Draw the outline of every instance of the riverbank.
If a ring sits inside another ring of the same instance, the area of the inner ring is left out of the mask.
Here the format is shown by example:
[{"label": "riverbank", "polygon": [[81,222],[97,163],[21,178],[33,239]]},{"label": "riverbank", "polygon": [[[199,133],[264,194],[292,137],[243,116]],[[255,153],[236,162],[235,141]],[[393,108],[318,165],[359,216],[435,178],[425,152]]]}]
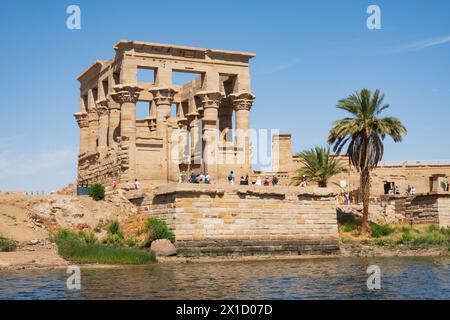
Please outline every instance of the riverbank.
[{"label": "riverbank", "polygon": [[[199,263],[216,263],[262,261],[288,261],[314,259],[334,259],[354,257],[450,257],[450,249],[440,246],[432,246],[424,248],[413,249],[402,246],[389,246],[369,245],[358,243],[341,243],[341,250],[335,254],[319,255],[267,255],[245,256],[219,256],[211,257],[207,256],[191,257],[176,256],[172,257],[158,257],[157,263],[168,264]],[[0,252],[0,270],[15,270],[49,268],[65,268],[69,265],[74,264],[65,260],[58,255],[56,246],[52,245],[48,246],[27,246],[19,248],[13,252]],[[125,265],[87,264],[77,264],[85,268],[119,268]]]}]

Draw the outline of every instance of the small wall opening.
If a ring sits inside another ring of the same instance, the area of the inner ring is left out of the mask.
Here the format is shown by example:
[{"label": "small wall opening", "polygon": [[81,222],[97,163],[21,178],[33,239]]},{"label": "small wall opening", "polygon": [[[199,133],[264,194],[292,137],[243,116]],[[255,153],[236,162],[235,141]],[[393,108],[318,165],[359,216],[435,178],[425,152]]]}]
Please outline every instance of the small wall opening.
[{"label": "small wall opening", "polygon": [[109,91],[109,83],[107,79],[103,81],[102,82],[102,87],[105,98],[108,95]]},{"label": "small wall opening", "polygon": [[116,85],[120,84],[120,73],[118,72],[114,72],[113,75],[114,85]]},{"label": "small wall opening", "polygon": [[138,101],[136,104],[136,120],[142,120],[146,118],[150,115],[150,102],[148,101]]},{"label": "small wall opening", "polygon": [[236,75],[222,74],[220,74],[220,78],[222,90],[224,91],[226,95],[230,95],[228,94],[235,92],[235,89],[237,77]]},{"label": "small wall opening", "polygon": [[170,117],[173,118],[177,118],[177,104],[172,104],[171,107],[171,113]]},{"label": "small wall opening", "polygon": [[185,71],[178,70],[172,72],[172,83],[175,85],[183,85],[188,83],[196,79],[198,79],[199,83],[200,88],[201,87],[203,83],[203,74],[199,72]]},{"label": "small wall opening", "polygon": [[155,69],[151,68],[139,67],[137,69],[137,78],[138,82],[143,83],[145,83],[154,84],[156,80],[156,74]]}]

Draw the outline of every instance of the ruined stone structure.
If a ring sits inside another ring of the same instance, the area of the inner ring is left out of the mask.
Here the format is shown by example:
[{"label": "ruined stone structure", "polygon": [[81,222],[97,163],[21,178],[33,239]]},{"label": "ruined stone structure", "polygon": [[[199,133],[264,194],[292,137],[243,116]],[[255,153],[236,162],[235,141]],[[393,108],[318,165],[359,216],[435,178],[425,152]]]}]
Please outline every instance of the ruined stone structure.
[{"label": "ruined stone structure", "polygon": [[[372,196],[377,198],[386,193],[388,186],[394,188],[398,185],[403,196],[408,186],[414,186],[417,194],[427,193],[432,191],[436,191],[441,184],[450,177],[450,163],[446,163],[420,162],[418,161],[414,163],[405,162],[397,164],[382,163],[371,173],[371,192]],[[300,160],[298,156],[293,155],[291,138],[291,134],[281,134],[273,137],[272,153],[273,157],[273,173],[277,173],[283,184],[289,184],[294,173],[301,165]],[[352,167],[348,173],[342,173],[333,177],[329,183],[329,187],[336,193],[352,191],[358,189],[360,181],[359,173]],[[343,164],[348,167],[349,163],[347,156],[339,156]],[[347,187],[342,188],[340,181],[346,181]]]},{"label": "ruined stone structure", "polygon": [[298,254],[329,253],[339,249],[339,241],[334,196],[329,189],[313,187],[303,190],[293,187],[264,188],[241,186],[219,188],[205,185],[180,184],[178,185],[157,187],[153,198],[145,198],[140,205],[142,211],[166,221],[176,235],[176,246],[188,254],[266,254],[270,253],[285,254]]},{"label": "ruined stone structure", "polygon": [[[256,55],[249,53],[208,49],[130,41],[120,41],[114,47],[116,54],[111,60],[96,62],[78,77],[80,84],[80,108],[75,117],[80,128],[80,147],[78,163],[78,184],[109,183],[113,180],[122,183],[139,179],[143,188],[179,181],[179,172],[192,170],[208,172],[213,182],[225,179],[229,171],[234,170],[238,176],[250,173],[250,144],[248,135],[250,111],[255,97],[251,94],[249,68],[249,60]],[[184,85],[174,85],[171,78],[174,72],[192,73],[198,76]],[[151,70],[154,74],[154,82],[138,82],[138,70]],[[148,115],[143,119],[136,119],[136,104],[144,101],[148,106]],[[171,115],[171,108],[176,108],[176,116]]]}]

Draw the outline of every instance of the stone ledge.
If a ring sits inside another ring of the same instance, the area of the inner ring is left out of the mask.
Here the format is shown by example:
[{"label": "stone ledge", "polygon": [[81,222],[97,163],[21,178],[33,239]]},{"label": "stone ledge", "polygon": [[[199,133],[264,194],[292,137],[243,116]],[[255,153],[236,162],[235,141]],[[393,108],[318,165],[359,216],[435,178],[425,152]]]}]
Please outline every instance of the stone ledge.
[{"label": "stone ledge", "polygon": [[335,195],[330,188],[308,187],[304,188],[279,186],[274,187],[272,186],[263,186],[259,187],[255,186],[242,186],[238,185],[234,186],[226,185],[190,184],[186,183],[184,184],[177,184],[161,186],[155,188],[154,193],[155,196],[159,196],[177,194],[206,194],[222,196],[226,193],[241,195],[260,196],[282,197],[291,196],[295,196],[299,197],[303,196],[316,197],[334,197]]}]

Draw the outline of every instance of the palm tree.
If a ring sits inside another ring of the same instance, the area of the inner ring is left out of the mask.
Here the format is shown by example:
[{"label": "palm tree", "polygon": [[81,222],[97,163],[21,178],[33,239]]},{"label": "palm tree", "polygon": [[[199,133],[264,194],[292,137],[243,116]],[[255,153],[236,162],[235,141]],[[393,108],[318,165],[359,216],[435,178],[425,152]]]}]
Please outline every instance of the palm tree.
[{"label": "palm tree", "polygon": [[382,159],[384,151],[383,141],[386,136],[390,136],[396,143],[402,141],[402,136],[406,134],[407,130],[397,118],[391,117],[379,117],[382,112],[389,108],[389,104],[383,104],[384,96],[378,89],[372,95],[370,90],[364,89],[338,102],[337,108],[348,111],[352,116],[334,122],[328,138],[328,143],[333,145],[333,151],[339,154],[348,141],[347,154],[349,158],[350,165],[354,166],[360,174],[360,190],[362,194],[363,202],[363,211],[362,232],[367,233],[369,229],[368,221],[370,189],[370,171],[374,169]]},{"label": "palm tree", "polygon": [[296,171],[296,175],[292,179],[292,184],[299,185],[305,176],[309,180],[318,182],[319,187],[326,187],[329,179],[334,175],[348,171],[339,160],[330,155],[330,148],[326,147],[317,147],[298,153],[302,165],[303,166]]}]

